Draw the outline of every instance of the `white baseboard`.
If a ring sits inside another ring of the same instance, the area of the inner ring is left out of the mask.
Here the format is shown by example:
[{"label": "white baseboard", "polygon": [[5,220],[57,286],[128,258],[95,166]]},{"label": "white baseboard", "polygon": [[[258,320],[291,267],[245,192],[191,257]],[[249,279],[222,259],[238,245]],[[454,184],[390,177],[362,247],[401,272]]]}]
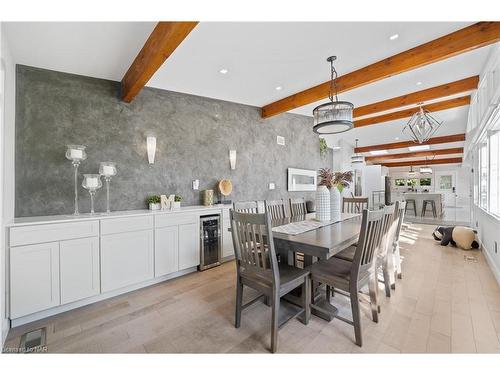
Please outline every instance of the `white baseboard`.
[{"label": "white baseboard", "polygon": [[491,257],[491,255],[489,251],[485,248],[483,243],[482,247],[482,251],[489,266],[498,284],[500,285],[500,270]]},{"label": "white baseboard", "polygon": [[10,323],[9,319],[4,319],[2,322],[1,329],[2,327],[1,334],[1,347],[3,348],[4,345],[9,331]]},{"label": "white baseboard", "polygon": [[80,307],[107,299],[132,291],[172,279],[197,271],[197,267],[193,267],[188,269],[180,271],[164,276],[145,281],[137,284],[87,298],[82,300],[59,306],[11,320],[11,327],[15,327],[29,323]]}]

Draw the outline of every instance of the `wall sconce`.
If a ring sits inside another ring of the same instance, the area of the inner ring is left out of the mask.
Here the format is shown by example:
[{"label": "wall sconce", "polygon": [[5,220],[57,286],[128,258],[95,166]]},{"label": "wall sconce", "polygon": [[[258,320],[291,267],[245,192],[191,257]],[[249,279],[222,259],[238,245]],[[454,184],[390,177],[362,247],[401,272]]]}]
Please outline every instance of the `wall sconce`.
[{"label": "wall sconce", "polygon": [[234,170],[236,166],[236,150],[230,150],[229,152],[229,156],[230,166],[231,170]]},{"label": "wall sconce", "polygon": [[154,164],[155,159],[156,145],[156,137],[152,136],[147,136],[147,152],[149,164]]}]

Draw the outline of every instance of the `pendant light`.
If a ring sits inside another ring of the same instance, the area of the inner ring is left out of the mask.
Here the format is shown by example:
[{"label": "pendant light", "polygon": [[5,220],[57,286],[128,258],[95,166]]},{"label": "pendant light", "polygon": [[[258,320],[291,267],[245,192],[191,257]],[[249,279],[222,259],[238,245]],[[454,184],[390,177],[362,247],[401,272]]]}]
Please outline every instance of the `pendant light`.
[{"label": "pendant light", "polygon": [[444,122],[439,120],[435,117],[427,110],[422,107],[420,102],[420,104],[418,112],[414,113],[410,119],[407,124],[403,129],[403,133],[408,133],[412,137],[414,142],[421,144],[429,140],[441,125]]},{"label": "pendant light", "polygon": [[414,171],[413,170],[411,165],[410,168],[410,169],[408,173],[409,176],[415,176],[416,172]]},{"label": "pendant light", "polygon": [[432,174],[433,172],[432,168],[429,167],[427,163],[427,157],[426,160],[426,165],[424,167],[420,167],[420,174]]},{"label": "pendant light", "polygon": [[333,134],[345,132],[353,128],[352,116],[354,105],[350,102],[338,100],[336,83],[337,73],[334,67],[333,63],[336,59],[336,56],[331,56],[326,59],[331,64],[331,82],[329,94],[330,101],[317,106],[313,111],[313,131],[318,134]]},{"label": "pendant light", "polygon": [[[360,164],[365,162],[365,159],[363,155],[356,153],[354,153],[351,157],[351,164]],[[356,143],[355,150],[358,146],[358,143],[359,139],[355,139]]]}]

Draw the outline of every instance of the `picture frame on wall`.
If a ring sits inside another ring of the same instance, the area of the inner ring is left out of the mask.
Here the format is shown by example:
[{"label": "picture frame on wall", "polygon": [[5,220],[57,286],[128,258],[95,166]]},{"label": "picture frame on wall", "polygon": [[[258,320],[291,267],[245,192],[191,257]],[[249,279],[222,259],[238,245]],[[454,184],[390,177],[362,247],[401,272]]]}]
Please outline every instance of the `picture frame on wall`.
[{"label": "picture frame on wall", "polygon": [[288,191],[295,191],[299,192],[306,191],[316,191],[317,187],[317,170],[312,170],[293,168],[288,168],[288,185]]}]

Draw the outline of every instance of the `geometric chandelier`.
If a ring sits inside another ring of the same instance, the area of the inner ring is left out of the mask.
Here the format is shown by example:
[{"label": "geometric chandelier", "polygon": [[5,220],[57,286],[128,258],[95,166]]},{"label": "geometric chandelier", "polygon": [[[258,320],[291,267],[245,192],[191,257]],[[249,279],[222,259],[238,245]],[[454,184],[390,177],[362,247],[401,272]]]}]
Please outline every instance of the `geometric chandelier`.
[{"label": "geometric chandelier", "polygon": [[352,103],[345,101],[339,101],[337,96],[338,92],[336,83],[337,77],[337,73],[334,67],[333,63],[336,59],[336,56],[331,56],[326,59],[331,64],[331,78],[329,94],[330,101],[317,106],[313,111],[313,131],[318,134],[335,134],[347,131],[353,128],[353,123],[352,119],[354,106]]},{"label": "geometric chandelier", "polygon": [[434,117],[428,110],[424,109],[420,105],[419,111],[414,114],[403,129],[403,132],[409,133],[415,143],[423,143],[430,139],[437,130],[442,124],[443,122]]}]

